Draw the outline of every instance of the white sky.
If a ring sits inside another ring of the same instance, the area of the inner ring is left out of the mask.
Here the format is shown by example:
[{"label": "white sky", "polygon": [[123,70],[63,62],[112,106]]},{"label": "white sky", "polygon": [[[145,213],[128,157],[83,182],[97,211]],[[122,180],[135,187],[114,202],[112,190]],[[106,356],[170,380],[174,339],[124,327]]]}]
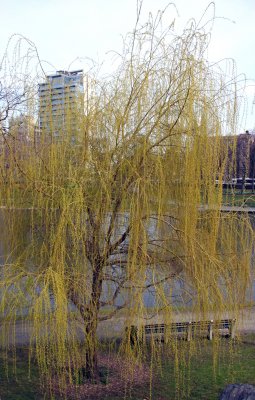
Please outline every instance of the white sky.
[{"label": "white sky", "polygon": [[[112,50],[121,50],[122,40],[121,36],[132,30],[134,26],[136,15],[136,0],[7,0],[0,0],[1,19],[0,28],[0,59],[11,34],[18,33],[24,35],[36,44],[41,59],[46,60],[54,66],[45,66],[47,72],[62,69],[67,69],[72,61],[77,60],[71,65],[71,69],[83,68],[84,64],[83,57],[89,57],[99,61],[103,60],[107,51]],[[255,52],[254,48],[255,34],[255,0],[216,0],[216,17],[225,17],[215,20],[209,54],[210,61],[216,61],[223,58],[234,58],[237,64],[238,73],[245,73],[248,79],[255,79]],[[169,7],[166,17],[165,22],[170,23],[175,17],[177,26],[183,26],[186,21],[193,17],[198,21],[208,5],[210,0],[176,0],[177,13],[174,7]],[[247,90],[248,97],[247,118],[241,129],[255,128],[255,111],[252,106],[255,93],[255,86],[250,86]],[[149,11],[156,12],[166,6],[169,2],[165,0],[144,0],[143,7],[143,21],[147,19]],[[203,21],[207,21],[214,14],[211,6]]]}]

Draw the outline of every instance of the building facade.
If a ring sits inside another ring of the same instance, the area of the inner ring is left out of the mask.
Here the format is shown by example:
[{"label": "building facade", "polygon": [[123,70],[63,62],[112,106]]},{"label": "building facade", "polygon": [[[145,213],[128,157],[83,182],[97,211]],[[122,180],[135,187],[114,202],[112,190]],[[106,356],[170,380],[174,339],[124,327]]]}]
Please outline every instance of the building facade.
[{"label": "building facade", "polygon": [[74,140],[80,128],[79,119],[82,116],[84,108],[84,95],[83,70],[69,71],[61,71],[56,71],[56,74],[46,76],[45,82],[39,84],[39,127],[41,132],[56,140],[60,140],[68,135]]}]

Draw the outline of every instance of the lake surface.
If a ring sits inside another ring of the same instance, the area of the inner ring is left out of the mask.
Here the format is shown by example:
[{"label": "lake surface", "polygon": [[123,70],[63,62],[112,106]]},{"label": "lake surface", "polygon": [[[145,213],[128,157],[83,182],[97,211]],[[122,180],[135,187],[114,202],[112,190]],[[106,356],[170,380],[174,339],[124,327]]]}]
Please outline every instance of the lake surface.
[{"label": "lake surface", "polygon": [[[193,300],[196,296],[194,290],[189,283],[184,274],[182,274],[170,283],[166,283],[164,288],[166,297],[176,306],[184,307],[191,306]],[[4,209],[0,209],[0,224],[1,228],[0,233],[0,266],[1,264],[3,269],[6,262],[11,263],[12,257],[8,251],[8,243],[6,240],[7,236],[6,234],[7,228],[4,215],[7,211]],[[143,298],[144,305],[147,307],[154,307],[159,304],[156,288],[152,287],[144,291]],[[252,260],[251,271],[251,288],[249,294],[247,290],[247,300],[255,301],[255,286],[254,273],[255,255]],[[121,306],[127,297],[127,293],[123,290],[116,299],[116,304]],[[29,219],[31,214],[31,210],[18,210],[16,211],[18,219],[21,216]],[[151,223],[148,228],[151,239],[157,235],[156,223]],[[108,294],[109,286],[104,285],[102,299],[106,301]],[[255,216],[251,213],[250,218],[255,234]],[[54,308],[54,298],[52,298],[52,305]],[[29,241],[29,231],[26,235]],[[38,288],[38,293],[40,292],[40,288]]]}]

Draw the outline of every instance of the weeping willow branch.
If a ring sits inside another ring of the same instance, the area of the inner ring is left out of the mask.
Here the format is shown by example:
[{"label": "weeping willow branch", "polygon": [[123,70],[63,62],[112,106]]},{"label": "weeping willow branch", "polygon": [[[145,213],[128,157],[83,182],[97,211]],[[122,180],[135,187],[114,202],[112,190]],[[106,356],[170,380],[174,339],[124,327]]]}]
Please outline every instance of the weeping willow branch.
[{"label": "weeping willow branch", "polygon": [[[117,323],[118,312],[122,310],[126,326],[136,325],[150,314],[149,308],[163,320],[169,321],[178,308],[178,299],[187,297],[193,312],[207,317],[213,308],[220,315],[233,310],[237,314],[241,303],[246,302],[251,273],[251,263],[254,235],[248,215],[235,216],[232,212],[225,216],[220,211],[223,199],[222,187],[214,185],[217,179],[222,181],[226,170],[226,159],[230,147],[223,145],[223,133],[235,132],[239,104],[236,96],[240,87],[235,76],[227,77],[217,65],[210,65],[205,56],[205,50],[208,45],[208,34],[191,23],[180,36],[173,33],[173,26],[163,32],[159,29],[161,21],[159,17],[138,28],[139,14],[136,31],[126,37],[125,45],[116,72],[105,78],[90,70],[87,79],[84,110],[78,104],[71,116],[69,107],[65,110],[66,122],[55,138],[53,126],[49,126],[49,131],[41,130],[35,146],[30,135],[21,142],[18,129],[14,124],[4,136],[3,149],[0,154],[0,220],[2,228],[0,238],[4,251],[2,259],[0,287],[0,302],[3,324],[15,323],[18,314],[32,323],[35,350],[42,378],[50,380],[56,378],[63,388],[81,372],[84,380],[98,381],[99,377],[97,358],[99,332],[104,333],[99,323],[111,318],[112,324]],[[136,353],[124,340],[121,350],[138,359],[147,350],[146,345]],[[9,346],[9,335],[3,335],[3,344]],[[75,132],[70,128],[72,118],[77,122]],[[45,110],[51,121],[54,117],[50,108]]]}]

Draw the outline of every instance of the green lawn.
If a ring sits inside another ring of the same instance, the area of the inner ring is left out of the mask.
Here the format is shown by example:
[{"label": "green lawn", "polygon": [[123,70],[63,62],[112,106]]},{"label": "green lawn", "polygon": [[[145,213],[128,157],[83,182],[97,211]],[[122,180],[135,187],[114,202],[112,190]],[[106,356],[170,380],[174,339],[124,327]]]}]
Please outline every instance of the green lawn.
[{"label": "green lawn", "polygon": [[232,190],[225,190],[224,189],[223,194],[222,202],[224,205],[237,206],[255,207],[255,194],[254,194],[250,191],[245,191],[242,194],[240,190],[230,191]]},{"label": "green lawn", "polygon": [[[229,340],[224,338],[219,340],[217,352],[213,352],[213,348],[214,344],[205,340],[199,342],[197,354],[189,358],[190,353],[188,347],[193,344],[185,343],[187,349],[186,354],[179,358],[179,389],[174,374],[174,361],[172,357],[165,357],[161,375],[158,382],[155,386],[154,391],[153,398],[163,400],[169,399],[210,400],[218,399],[220,391],[229,383],[246,383],[255,384],[255,336],[244,339],[246,343],[234,343]],[[213,361],[213,354],[217,355]]]},{"label": "green lawn", "polygon": [[[162,347],[162,351],[163,355],[161,364],[153,363],[152,368],[155,376],[152,389],[152,399],[155,400],[183,400],[187,399],[192,400],[214,400],[218,399],[220,390],[229,383],[246,383],[255,384],[255,335],[251,335],[243,338],[243,342],[234,342],[228,339],[223,338],[218,341],[218,348],[216,352],[212,351],[215,344],[204,339],[197,342],[188,342],[180,341],[176,342],[176,346],[182,346],[182,351],[176,359],[174,359],[173,350],[167,354],[167,350]],[[16,357],[16,372],[14,371],[13,356],[9,356],[8,369],[8,377],[6,377],[6,371],[5,352],[0,352],[0,396],[1,400],[25,400],[34,399],[41,400],[45,398],[40,388],[37,369],[35,365],[31,365],[31,370],[30,377],[27,365],[27,354],[26,350],[18,350]],[[128,399],[137,400],[149,399],[149,388],[147,384],[142,388],[134,389],[133,394],[127,397]],[[120,400],[124,397],[107,397],[108,400]],[[174,367],[176,363],[178,359],[179,367],[177,374]],[[215,360],[213,362],[213,354],[216,354]]]},{"label": "green lawn", "polygon": [[[167,351],[163,349],[163,359],[162,363],[158,365],[154,364],[153,369],[154,373],[158,372],[152,388],[151,396],[151,400],[218,400],[220,391],[229,383],[244,383],[255,384],[255,335],[251,335],[243,338],[243,343],[236,342],[223,338],[218,341],[218,347],[216,352],[212,351],[215,344],[206,340],[201,340],[197,343],[180,341],[177,345],[184,346],[183,350],[178,357],[179,369],[176,373],[175,366],[176,362],[173,355],[166,355]],[[150,389],[147,387],[142,389],[137,388],[134,395],[129,399],[136,400],[149,399]],[[107,400],[121,400],[121,397],[112,397]],[[190,357],[193,346],[197,353]],[[213,359],[213,354],[217,356]]]},{"label": "green lawn", "polygon": [[42,400],[44,397],[40,388],[38,371],[35,365],[32,364],[29,372],[28,359],[28,349],[17,349],[15,354],[8,352],[8,356],[4,351],[0,351],[0,399],[3,400]]}]

